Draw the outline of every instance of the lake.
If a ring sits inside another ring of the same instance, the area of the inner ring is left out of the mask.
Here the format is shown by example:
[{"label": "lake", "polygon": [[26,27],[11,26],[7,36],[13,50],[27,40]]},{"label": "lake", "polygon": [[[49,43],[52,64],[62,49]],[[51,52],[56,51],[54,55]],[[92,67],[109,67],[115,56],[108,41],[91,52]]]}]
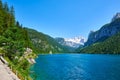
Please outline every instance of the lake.
[{"label": "lake", "polygon": [[35,79],[36,80],[120,80],[120,55],[112,55],[88,54],[55,54],[51,55],[39,55],[39,56],[36,60],[37,63],[32,66],[31,67],[31,77]]}]

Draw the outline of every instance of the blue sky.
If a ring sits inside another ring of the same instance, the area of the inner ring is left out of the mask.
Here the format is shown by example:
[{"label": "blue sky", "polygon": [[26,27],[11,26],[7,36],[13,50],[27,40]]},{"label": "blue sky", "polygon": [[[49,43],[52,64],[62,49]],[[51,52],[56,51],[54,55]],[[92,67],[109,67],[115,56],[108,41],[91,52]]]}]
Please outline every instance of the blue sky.
[{"label": "blue sky", "polygon": [[118,12],[120,12],[120,0],[3,0],[3,2],[8,2],[9,5],[13,5],[15,9],[16,19],[17,20],[26,27],[32,28],[49,35],[53,37],[60,37],[69,38],[77,36],[83,36],[87,38],[90,31],[93,30],[97,30],[103,25],[111,21],[111,18]]}]

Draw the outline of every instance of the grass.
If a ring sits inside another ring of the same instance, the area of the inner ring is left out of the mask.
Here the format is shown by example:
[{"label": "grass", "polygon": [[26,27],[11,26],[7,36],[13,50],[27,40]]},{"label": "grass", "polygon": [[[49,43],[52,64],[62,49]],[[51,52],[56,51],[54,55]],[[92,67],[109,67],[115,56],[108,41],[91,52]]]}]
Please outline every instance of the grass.
[{"label": "grass", "polygon": [[[17,63],[17,65],[15,65],[11,60],[10,61],[8,57],[6,57],[4,58],[8,61],[9,65],[8,66],[13,69],[11,70],[16,74],[17,72],[17,76],[22,80],[32,80],[29,74],[30,63],[28,64],[23,64],[27,61],[26,60],[22,60],[22,61]],[[27,65],[27,67],[25,69],[21,66],[23,65]]]}]

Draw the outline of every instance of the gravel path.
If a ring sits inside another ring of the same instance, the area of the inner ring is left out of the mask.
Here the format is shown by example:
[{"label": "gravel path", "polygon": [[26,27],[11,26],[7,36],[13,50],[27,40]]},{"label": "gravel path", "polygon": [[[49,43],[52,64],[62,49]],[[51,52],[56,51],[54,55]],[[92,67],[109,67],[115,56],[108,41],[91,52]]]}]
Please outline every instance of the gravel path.
[{"label": "gravel path", "polygon": [[11,70],[8,66],[7,68],[7,65],[3,64],[0,59],[0,80],[20,80]]}]

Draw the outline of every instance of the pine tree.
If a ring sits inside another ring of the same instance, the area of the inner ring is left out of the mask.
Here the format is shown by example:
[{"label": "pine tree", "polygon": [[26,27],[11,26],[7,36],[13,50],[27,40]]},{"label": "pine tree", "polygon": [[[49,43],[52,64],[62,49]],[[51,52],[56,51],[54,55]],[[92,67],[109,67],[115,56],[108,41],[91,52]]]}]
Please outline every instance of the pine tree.
[{"label": "pine tree", "polygon": [[10,8],[10,26],[16,25],[15,24],[15,14],[14,7],[12,5]]},{"label": "pine tree", "polygon": [[2,2],[1,0],[0,1],[0,11],[1,11],[3,7]]},{"label": "pine tree", "polygon": [[18,21],[16,21],[16,26],[19,27],[20,25]]},{"label": "pine tree", "polygon": [[3,11],[2,7],[3,9],[2,1],[0,0],[0,36],[2,34],[3,30],[3,15],[2,17],[3,13]]},{"label": "pine tree", "polygon": [[4,11],[9,12],[9,8],[7,2],[5,2],[3,6]]}]

